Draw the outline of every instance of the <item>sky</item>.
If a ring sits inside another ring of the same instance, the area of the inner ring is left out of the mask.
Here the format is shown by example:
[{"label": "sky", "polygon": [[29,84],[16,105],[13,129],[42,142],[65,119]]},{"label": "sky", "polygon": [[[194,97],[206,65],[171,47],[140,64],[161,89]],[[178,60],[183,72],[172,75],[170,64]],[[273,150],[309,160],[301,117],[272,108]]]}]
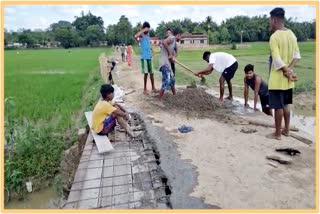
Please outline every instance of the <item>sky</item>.
[{"label": "sky", "polygon": [[139,22],[147,21],[151,24],[151,28],[156,29],[158,23],[162,21],[166,22],[175,19],[189,18],[193,21],[203,21],[207,16],[211,16],[215,22],[219,24],[224,20],[239,15],[254,16],[267,14],[275,7],[282,7],[285,9],[287,18],[291,17],[299,22],[315,20],[316,14],[316,10],[314,6],[306,5],[254,5],[250,6],[246,5],[174,5],[15,5],[5,6],[4,15],[4,27],[8,30],[17,30],[22,28],[29,29],[46,29],[53,23],[63,20],[71,22],[75,20],[75,16],[80,16],[82,10],[86,14],[89,10],[94,15],[103,17],[105,28],[110,24],[116,24],[121,15],[125,15],[134,26]]}]

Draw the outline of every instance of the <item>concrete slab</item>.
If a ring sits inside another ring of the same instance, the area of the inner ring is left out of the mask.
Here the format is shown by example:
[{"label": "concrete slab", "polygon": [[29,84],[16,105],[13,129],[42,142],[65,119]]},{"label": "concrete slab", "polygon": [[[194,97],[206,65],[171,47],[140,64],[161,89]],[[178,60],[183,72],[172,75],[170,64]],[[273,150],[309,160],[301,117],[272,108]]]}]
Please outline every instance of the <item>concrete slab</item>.
[{"label": "concrete slab", "polygon": [[[71,208],[96,209],[94,208],[116,209],[165,207],[166,197],[161,177],[158,171],[158,167],[153,151],[152,144],[148,141],[143,141],[141,137],[128,141],[129,137],[124,133],[120,133],[124,141],[114,143],[114,151],[103,154],[99,154],[96,145],[91,142],[86,142],[85,149],[81,158],[69,196],[65,209]],[[162,205],[157,205],[157,199],[161,200]]]},{"label": "concrete slab", "polygon": [[104,159],[103,165],[104,167],[113,166],[114,160],[112,159]]},{"label": "concrete slab", "polygon": [[89,180],[101,178],[102,171],[102,167],[100,168],[93,168],[89,169],[91,168],[86,169],[86,171],[85,180]]},{"label": "concrete slab", "polygon": [[99,168],[103,167],[103,160],[95,160],[93,161],[89,161],[88,164],[88,168],[98,168],[101,167]]},{"label": "concrete slab", "polygon": [[114,176],[129,175],[131,174],[131,166],[129,165],[122,165],[120,166],[114,166]]},{"label": "concrete slab", "polygon": [[87,189],[81,190],[80,196],[80,200],[91,199],[98,198],[99,196],[99,194],[100,188],[96,188],[92,189]]},{"label": "concrete slab", "polygon": [[120,157],[118,158],[114,158],[114,166],[121,165],[130,165],[131,163],[130,157]]},{"label": "concrete slab", "polygon": [[103,187],[102,190],[102,197],[112,196],[113,194],[113,187]]},{"label": "concrete slab", "polygon": [[100,179],[88,180],[86,181],[73,183],[71,190],[73,191],[78,190],[94,188],[99,188],[101,185],[101,179],[99,178]]},{"label": "concrete slab", "polygon": [[103,177],[111,177],[115,174],[113,173],[114,171],[114,167],[112,166],[108,167],[104,167],[103,170]]},{"label": "concrete slab", "polygon": [[104,208],[109,207],[111,208],[112,204],[112,197],[105,197],[101,199],[101,203],[100,207]]},{"label": "concrete slab", "polygon": [[81,209],[89,209],[98,208],[98,198],[94,199],[86,200],[79,202],[79,204],[78,208]]},{"label": "concrete slab", "polygon": [[114,195],[112,201],[114,206],[115,205],[128,204],[129,202],[129,194],[124,194],[120,195]]},{"label": "concrete slab", "polygon": [[110,186],[110,188],[113,184],[113,178],[111,177],[109,178],[103,178],[102,181],[102,185],[103,187],[107,187]]},{"label": "concrete slab", "polygon": [[114,177],[113,180],[113,185],[119,185],[132,184],[132,176],[130,175],[123,175],[125,176]]},{"label": "concrete slab", "polygon": [[113,195],[128,194],[129,194],[129,188],[133,185],[131,184],[125,184],[127,185],[113,186]]}]

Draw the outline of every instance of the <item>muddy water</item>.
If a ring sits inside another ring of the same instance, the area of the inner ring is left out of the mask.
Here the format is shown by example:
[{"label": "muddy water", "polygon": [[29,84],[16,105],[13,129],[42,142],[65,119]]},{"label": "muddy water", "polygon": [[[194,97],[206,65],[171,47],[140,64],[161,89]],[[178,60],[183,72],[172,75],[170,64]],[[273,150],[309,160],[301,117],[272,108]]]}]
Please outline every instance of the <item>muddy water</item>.
[{"label": "muddy water", "polygon": [[[292,125],[308,133],[313,137],[315,137],[316,129],[316,120],[314,116],[307,116],[296,114],[295,112],[291,112],[291,125]],[[252,113],[255,111],[252,108],[254,104],[253,100],[249,100],[248,103],[249,104],[251,108],[248,109],[244,108],[244,99],[239,97],[234,97],[234,102],[233,100],[232,104],[235,108],[235,110],[234,110],[237,114],[244,115],[248,113]],[[219,96],[219,94],[215,91],[211,89],[206,91],[208,92],[208,93],[215,96]],[[258,102],[257,107],[260,111],[262,110],[260,102]]]},{"label": "muddy water", "polygon": [[[315,117],[305,116],[297,114],[294,113],[296,112],[291,112],[291,121],[290,123],[294,126],[300,129],[309,134],[313,137],[315,137],[316,129],[316,122]],[[238,109],[237,112],[241,111],[240,109],[242,109],[242,111],[250,111],[253,112],[253,109],[246,110],[243,108],[244,100],[244,99],[237,97],[236,97],[233,99],[241,105],[236,108]],[[248,103],[252,108],[254,104],[253,100],[249,100]],[[260,103],[257,106],[260,111],[262,111],[262,109]]]},{"label": "muddy water", "polygon": [[25,199],[21,201],[17,200],[10,200],[8,204],[5,205],[5,209],[42,209],[53,208],[57,208],[59,207],[54,207],[55,202],[58,198],[53,187],[49,187],[40,191],[32,193],[33,194],[28,194]]}]

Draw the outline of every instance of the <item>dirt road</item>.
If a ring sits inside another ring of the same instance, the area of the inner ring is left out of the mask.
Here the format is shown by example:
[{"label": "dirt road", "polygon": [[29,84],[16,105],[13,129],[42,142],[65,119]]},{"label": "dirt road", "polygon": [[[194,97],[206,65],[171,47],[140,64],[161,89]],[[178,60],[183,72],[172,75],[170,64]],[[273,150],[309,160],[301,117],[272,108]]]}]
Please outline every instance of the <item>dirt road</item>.
[{"label": "dirt road", "polygon": [[[223,114],[223,111],[208,113],[206,117],[197,117],[190,113],[169,109],[153,95],[143,95],[143,76],[139,70],[139,59],[134,55],[133,68],[129,68],[127,64],[121,63],[117,66],[118,74],[114,75],[115,83],[127,90],[135,89],[136,91],[125,97],[126,106],[142,111],[153,121],[154,126],[163,127],[173,138],[182,160],[186,160],[195,167],[198,175],[197,183],[190,195],[202,199],[207,203],[227,209],[247,208],[266,209],[285,208],[310,209],[315,208],[315,144],[307,145],[292,138],[283,136],[281,141],[268,139],[264,136],[274,129],[250,125],[241,125],[238,113],[231,114]],[[284,165],[265,159],[269,155],[282,156],[274,150],[281,147],[290,147],[300,151],[301,155],[283,157],[289,160],[292,164]],[[188,125],[193,127],[194,131],[184,134],[178,132],[177,128],[182,125]],[[250,113],[256,118],[271,120],[261,113]],[[156,88],[160,87],[160,79],[156,77]],[[148,87],[151,88],[149,81]]]}]

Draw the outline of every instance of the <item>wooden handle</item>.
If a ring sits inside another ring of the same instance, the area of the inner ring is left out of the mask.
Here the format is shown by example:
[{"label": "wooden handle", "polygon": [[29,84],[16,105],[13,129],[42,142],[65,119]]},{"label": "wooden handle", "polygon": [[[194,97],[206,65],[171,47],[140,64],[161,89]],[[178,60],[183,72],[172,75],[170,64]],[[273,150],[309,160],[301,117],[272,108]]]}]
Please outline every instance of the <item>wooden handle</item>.
[{"label": "wooden handle", "polygon": [[175,62],[187,70],[193,73],[193,74],[197,74],[195,72],[185,65],[180,62],[176,60],[175,61]]}]

